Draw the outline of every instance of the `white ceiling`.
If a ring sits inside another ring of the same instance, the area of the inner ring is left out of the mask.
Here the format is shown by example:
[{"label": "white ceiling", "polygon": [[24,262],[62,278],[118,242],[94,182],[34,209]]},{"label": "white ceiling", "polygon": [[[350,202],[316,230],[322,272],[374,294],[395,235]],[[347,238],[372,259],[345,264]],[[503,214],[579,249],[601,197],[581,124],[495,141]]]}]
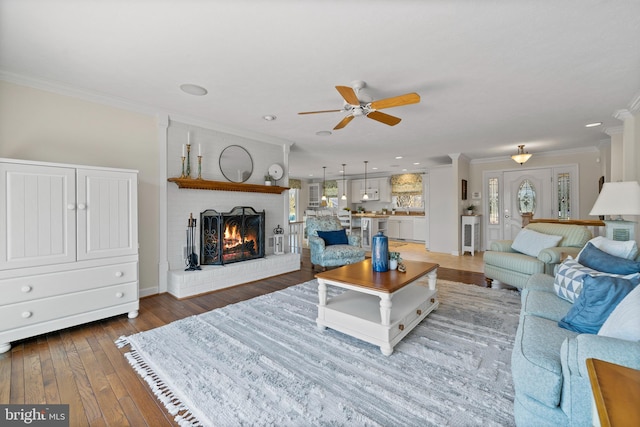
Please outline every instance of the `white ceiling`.
[{"label": "white ceiling", "polygon": [[[0,0],[0,78],[37,80],[128,103],[146,109],[256,135],[267,141],[291,142],[291,177],[322,176],[322,166],[327,166],[327,177],[338,176],[341,162],[347,164],[347,174],[363,173],[365,159],[380,171],[420,170],[435,164],[450,163],[448,153],[460,153],[471,159],[507,157],[522,143],[530,153],[594,147],[607,138],[604,130],[622,125],[612,114],[627,107],[640,93],[640,0],[605,0],[387,1],[295,1],[235,0],[231,1],[105,0]],[[403,120],[394,128],[366,118],[359,118],[328,136],[317,136],[315,132],[330,130],[344,117],[343,112],[300,116],[297,112],[342,108],[342,100],[334,86],[351,84],[355,80],[366,80],[369,93],[375,100],[417,91],[422,103],[383,110]],[[184,94],[178,86],[190,82],[208,88],[208,95],[200,97]],[[604,122],[602,127],[584,128],[585,123]],[[261,118],[268,114],[278,117],[269,123]]]}]

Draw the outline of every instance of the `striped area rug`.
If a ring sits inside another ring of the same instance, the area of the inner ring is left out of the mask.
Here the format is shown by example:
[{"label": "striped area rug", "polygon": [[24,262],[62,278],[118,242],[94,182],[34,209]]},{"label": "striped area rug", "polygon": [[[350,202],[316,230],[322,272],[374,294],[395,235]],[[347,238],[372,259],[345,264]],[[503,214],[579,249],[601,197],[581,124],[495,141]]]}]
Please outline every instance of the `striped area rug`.
[{"label": "striped area rug", "polygon": [[[438,280],[440,306],[397,345],[392,355],[385,358],[377,347],[329,329],[321,331],[316,328],[317,281],[313,281],[185,319],[148,331],[119,339],[118,346],[131,345],[131,351],[125,356],[181,425],[228,426],[244,425],[311,426],[513,426],[513,389],[510,370],[510,357],[519,315],[520,301],[518,292],[490,289]],[[341,291],[330,288],[330,296]]]}]

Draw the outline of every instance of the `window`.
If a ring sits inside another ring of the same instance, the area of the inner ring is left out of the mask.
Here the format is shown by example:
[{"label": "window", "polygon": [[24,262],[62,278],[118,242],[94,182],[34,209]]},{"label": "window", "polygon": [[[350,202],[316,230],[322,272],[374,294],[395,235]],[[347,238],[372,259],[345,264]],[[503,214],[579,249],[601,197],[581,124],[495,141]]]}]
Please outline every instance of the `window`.
[{"label": "window", "polygon": [[298,204],[299,190],[297,189],[290,189],[289,192],[289,222],[296,222],[297,220],[297,208]]},{"label": "window", "polygon": [[498,178],[490,178],[488,185],[489,199],[488,203],[489,213],[489,224],[500,224],[500,215],[499,208],[500,210],[499,187],[499,183]]},{"label": "window", "polygon": [[567,172],[562,172],[557,174],[557,187],[558,193],[557,197],[558,209],[558,219],[570,219],[571,209],[571,185],[570,174]]}]

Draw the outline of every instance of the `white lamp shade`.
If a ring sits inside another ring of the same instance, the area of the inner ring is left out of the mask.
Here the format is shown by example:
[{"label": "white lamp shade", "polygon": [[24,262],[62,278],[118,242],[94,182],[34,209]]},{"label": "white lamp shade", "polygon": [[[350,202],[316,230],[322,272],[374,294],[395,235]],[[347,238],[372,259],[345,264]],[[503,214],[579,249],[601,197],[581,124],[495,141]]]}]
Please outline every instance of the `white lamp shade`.
[{"label": "white lamp shade", "polygon": [[603,187],[589,215],[640,215],[640,184],[636,181],[628,181],[626,182],[612,182],[604,183]]}]

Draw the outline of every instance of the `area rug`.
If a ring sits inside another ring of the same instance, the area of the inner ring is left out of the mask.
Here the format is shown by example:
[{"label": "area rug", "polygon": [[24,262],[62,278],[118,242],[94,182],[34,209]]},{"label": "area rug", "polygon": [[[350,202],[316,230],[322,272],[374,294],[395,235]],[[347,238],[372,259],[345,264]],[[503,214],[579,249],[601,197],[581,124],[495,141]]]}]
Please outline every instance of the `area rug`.
[{"label": "area rug", "polygon": [[[316,280],[199,315],[186,318],[158,328],[118,339],[118,346],[132,346],[126,358],[181,425],[227,426],[245,425],[298,426],[513,426],[513,389],[510,370],[510,357],[518,321],[520,300],[518,292],[490,289],[438,280],[440,306],[399,343],[390,357],[383,356],[378,347],[329,329],[321,331],[316,328],[317,284]],[[329,296],[339,293],[335,288],[329,287]]]}]

